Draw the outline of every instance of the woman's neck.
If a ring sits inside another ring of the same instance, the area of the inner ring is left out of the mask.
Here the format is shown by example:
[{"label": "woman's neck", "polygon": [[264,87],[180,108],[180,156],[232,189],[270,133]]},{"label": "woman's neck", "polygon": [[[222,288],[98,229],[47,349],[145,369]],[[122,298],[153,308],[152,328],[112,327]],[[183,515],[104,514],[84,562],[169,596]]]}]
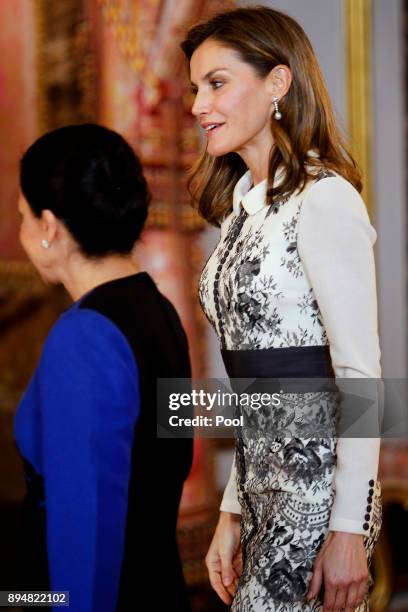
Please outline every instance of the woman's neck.
[{"label": "woman's neck", "polygon": [[245,145],[242,149],[237,152],[243,160],[251,172],[252,180],[254,186],[268,178],[270,157],[273,144],[270,133],[266,135],[264,134],[259,136],[256,142]]},{"label": "woman's neck", "polygon": [[123,256],[117,255],[113,255],[93,260],[88,258],[80,257],[73,258],[60,274],[60,279],[65,288],[75,302],[91,290],[100,285],[107,282],[135,274],[138,269],[133,257],[129,255]]},{"label": "woman's neck", "polygon": [[251,172],[252,184],[253,187],[257,185],[266,179],[267,179],[268,175],[268,168],[261,169],[259,166],[249,165],[247,164],[250,171]]}]

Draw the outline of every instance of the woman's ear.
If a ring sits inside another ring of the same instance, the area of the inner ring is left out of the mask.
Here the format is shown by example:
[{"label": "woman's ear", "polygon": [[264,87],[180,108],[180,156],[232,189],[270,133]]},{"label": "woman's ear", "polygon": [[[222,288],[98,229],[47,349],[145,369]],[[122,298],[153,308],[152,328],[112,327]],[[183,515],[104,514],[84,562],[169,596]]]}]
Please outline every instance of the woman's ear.
[{"label": "woman's ear", "polygon": [[292,82],[292,73],[289,67],[285,65],[281,64],[276,66],[272,69],[267,77],[267,85],[268,91],[271,95],[271,98],[276,98],[279,100],[285,96],[289,90]]},{"label": "woman's ear", "polygon": [[60,222],[51,210],[46,209],[42,211],[41,220],[41,228],[44,234],[44,237],[48,242],[51,245],[53,241],[56,237],[58,233],[58,227]]}]

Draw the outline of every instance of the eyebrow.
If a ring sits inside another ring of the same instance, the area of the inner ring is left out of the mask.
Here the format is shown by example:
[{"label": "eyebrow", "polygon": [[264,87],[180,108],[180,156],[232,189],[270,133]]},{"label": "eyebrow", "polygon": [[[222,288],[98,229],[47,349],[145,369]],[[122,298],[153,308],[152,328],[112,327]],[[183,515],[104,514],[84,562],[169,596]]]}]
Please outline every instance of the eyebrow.
[{"label": "eyebrow", "polygon": [[[228,70],[227,68],[223,67],[218,67],[220,68],[216,68],[210,71],[204,76],[203,80],[207,80],[215,73],[222,70]],[[191,85],[196,86],[196,84],[192,81],[190,81]]]}]

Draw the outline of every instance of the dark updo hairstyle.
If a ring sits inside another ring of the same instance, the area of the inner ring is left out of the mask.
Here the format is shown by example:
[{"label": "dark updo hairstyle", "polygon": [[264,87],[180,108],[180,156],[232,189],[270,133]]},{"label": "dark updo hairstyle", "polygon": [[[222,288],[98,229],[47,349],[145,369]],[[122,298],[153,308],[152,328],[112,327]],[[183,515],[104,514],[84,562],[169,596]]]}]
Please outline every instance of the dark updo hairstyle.
[{"label": "dark updo hairstyle", "polygon": [[129,254],[142,230],[146,219],[150,197],[140,161],[130,146],[121,135],[107,128],[93,124],[83,124],[63,127],[47,133],[34,142],[25,153],[20,164],[20,183],[22,192],[34,215],[39,218],[44,210],[50,210],[66,227],[79,246],[82,253],[88,257],[101,257],[111,254]]}]

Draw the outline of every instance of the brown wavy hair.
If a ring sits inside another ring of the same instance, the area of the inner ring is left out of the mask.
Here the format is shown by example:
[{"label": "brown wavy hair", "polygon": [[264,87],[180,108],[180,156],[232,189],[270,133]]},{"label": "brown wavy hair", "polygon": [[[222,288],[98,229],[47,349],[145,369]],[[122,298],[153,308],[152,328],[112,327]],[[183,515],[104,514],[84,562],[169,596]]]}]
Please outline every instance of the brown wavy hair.
[{"label": "brown wavy hair", "polygon": [[[356,163],[346,146],[336,123],[332,106],[319,65],[310,42],[300,25],[292,18],[278,11],[264,7],[232,9],[218,14],[206,22],[196,25],[189,30],[181,47],[189,63],[194,52],[206,39],[212,39],[236,51],[243,61],[251,65],[260,78],[265,78],[274,67],[281,64],[288,66],[292,73],[292,82],[288,92],[280,101],[281,120],[277,121],[271,116],[271,130],[274,142],[269,162],[267,200],[268,204],[278,201],[298,190],[302,190],[317,168],[331,169],[352,183],[360,193],[362,188],[361,176]],[[241,157],[233,152],[217,157],[211,157],[205,149],[201,156],[190,170],[188,186],[193,202],[201,215],[210,223],[218,226],[232,208],[232,194],[237,181],[247,169]],[[282,179],[274,187],[274,178],[279,166],[283,169]],[[309,150],[315,150],[320,155],[311,157],[307,155]]]}]

